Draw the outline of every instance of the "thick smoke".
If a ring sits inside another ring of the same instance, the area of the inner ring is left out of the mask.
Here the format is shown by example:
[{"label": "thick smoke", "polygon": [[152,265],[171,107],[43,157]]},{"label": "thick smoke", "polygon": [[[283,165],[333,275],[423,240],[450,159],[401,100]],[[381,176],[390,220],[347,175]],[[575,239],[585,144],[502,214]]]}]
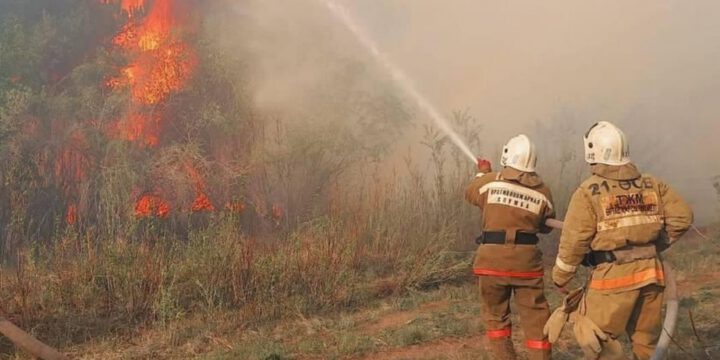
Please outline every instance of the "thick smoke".
[{"label": "thick smoke", "polygon": [[[552,129],[565,130],[576,129],[570,140],[578,153],[582,151],[582,142],[578,137],[594,122],[602,120],[612,121],[625,128],[631,142],[632,154],[642,169],[666,179],[693,203],[701,221],[716,217],[711,178],[720,173],[720,141],[720,108],[716,105],[720,89],[720,24],[716,20],[720,12],[720,3],[713,1],[607,1],[505,2],[464,0],[452,1],[373,0],[353,3],[355,11],[375,30],[373,34],[394,57],[442,109],[468,108],[483,121],[488,146],[497,147],[499,143],[490,139],[504,139],[518,132],[536,133],[533,126],[539,122]],[[557,159],[542,158],[546,169]],[[537,138],[542,148],[555,147]]]},{"label": "thick smoke", "polygon": [[[633,156],[642,169],[668,181],[693,203],[702,222],[717,217],[712,178],[720,173],[720,140],[720,109],[716,104],[720,89],[720,24],[716,20],[720,12],[720,3],[710,0],[684,1],[604,1],[506,2],[469,0],[445,1],[382,0],[338,1],[348,8],[387,53],[442,112],[467,109],[482,122],[482,148],[474,149],[478,154],[496,154],[503,140],[521,131],[533,135],[541,150],[541,171],[547,179],[555,176],[556,162],[569,151],[580,158],[583,144],[579,136],[594,122],[604,120],[615,122],[627,131]],[[361,47],[317,0],[301,0],[289,2],[241,1],[234,8],[238,31],[221,31],[238,42],[232,43],[252,55],[254,100],[263,108],[304,120],[347,108],[345,85],[369,93],[391,93],[402,98]],[[408,130],[400,142],[404,144],[416,141],[417,131]],[[327,117],[339,121],[343,115]]]}]

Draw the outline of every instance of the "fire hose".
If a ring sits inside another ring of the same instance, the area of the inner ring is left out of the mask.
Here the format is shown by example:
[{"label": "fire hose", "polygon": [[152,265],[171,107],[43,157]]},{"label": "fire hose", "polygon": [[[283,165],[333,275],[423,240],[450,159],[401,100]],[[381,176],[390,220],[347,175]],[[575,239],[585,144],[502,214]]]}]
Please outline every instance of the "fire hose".
[{"label": "fire hose", "polygon": [[68,360],[68,357],[67,357],[56,350],[41,342],[6,319],[0,319],[0,332],[4,335],[16,345],[35,357],[45,360]]},{"label": "fire hose", "polygon": [[[676,281],[673,269],[667,261],[663,260],[662,263],[665,276],[665,287],[664,294],[666,301],[666,307],[665,316],[663,324],[663,330],[654,352],[650,360],[659,360],[664,359],[676,327],[679,306]],[[554,219],[547,219],[546,225],[552,228],[562,230],[564,224],[562,221]]]}]

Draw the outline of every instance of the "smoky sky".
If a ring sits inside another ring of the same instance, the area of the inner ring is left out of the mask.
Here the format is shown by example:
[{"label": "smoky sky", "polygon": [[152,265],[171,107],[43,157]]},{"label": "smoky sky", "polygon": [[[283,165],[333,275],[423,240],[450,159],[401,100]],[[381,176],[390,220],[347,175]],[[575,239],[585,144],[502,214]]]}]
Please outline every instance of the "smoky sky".
[{"label": "smoky sky", "polygon": [[[504,140],[518,133],[536,134],[535,128],[539,122],[551,129],[557,121],[558,132],[567,130],[567,141],[576,143],[575,151],[582,153],[581,134],[596,121],[613,121],[625,130],[631,142],[631,153],[642,170],[657,175],[671,184],[693,204],[702,222],[718,216],[711,178],[720,174],[720,23],[720,2],[711,0],[574,1],[404,0],[335,0],[345,6],[394,62],[401,67],[423,93],[444,113],[466,109],[482,123],[482,147],[473,151],[495,154]],[[347,31],[316,0],[299,0],[291,2],[274,2],[250,1],[238,6],[237,13],[250,14],[264,26],[279,27],[272,32],[272,42],[285,44],[290,53],[264,50],[266,76],[258,81],[257,100],[277,107],[302,108],[307,100],[307,89],[314,87],[332,62],[327,58],[335,56],[363,58],[372,66],[372,58],[363,55],[363,50]],[[314,38],[305,38],[298,28],[311,25],[316,31],[304,35],[323,34]],[[260,37],[253,42],[259,49],[268,42]],[[554,161],[539,154],[543,165]],[[542,143],[548,139],[534,138],[535,142]]]},{"label": "smoky sky", "polygon": [[[720,174],[720,24],[720,1],[556,1],[549,2],[456,0],[452,1],[371,0],[347,2],[377,40],[441,109],[467,108],[482,121],[489,139],[504,139],[518,132],[532,133],[532,123],[558,121],[558,114],[569,111],[579,133],[599,120],[613,121],[624,128],[631,142],[631,150],[641,168],[669,181],[698,208],[700,219],[713,216],[714,198],[710,178]],[[582,142],[576,138],[577,151],[582,151]],[[492,148],[501,144],[485,141]]]}]

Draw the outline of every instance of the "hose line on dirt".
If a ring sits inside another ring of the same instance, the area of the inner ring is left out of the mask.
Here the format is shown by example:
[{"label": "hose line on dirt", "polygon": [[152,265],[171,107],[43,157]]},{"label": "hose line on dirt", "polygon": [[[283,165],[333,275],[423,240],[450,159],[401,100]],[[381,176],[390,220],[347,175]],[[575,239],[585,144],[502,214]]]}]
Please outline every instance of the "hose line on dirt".
[{"label": "hose line on dirt", "polygon": [[667,261],[663,261],[663,269],[665,277],[665,290],[666,308],[665,317],[663,325],[663,330],[651,360],[660,360],[664,358],[675,330],[678,314],[678,310],[679,306],[676,282],[674,270]]},{"label": "hose line on dirt", "polygon": [[0,332],[13,342],[17,346],[35,357],[45,360],[68,360],[70,359],[56,350],[41,342],[6,319],[0,319]]}]

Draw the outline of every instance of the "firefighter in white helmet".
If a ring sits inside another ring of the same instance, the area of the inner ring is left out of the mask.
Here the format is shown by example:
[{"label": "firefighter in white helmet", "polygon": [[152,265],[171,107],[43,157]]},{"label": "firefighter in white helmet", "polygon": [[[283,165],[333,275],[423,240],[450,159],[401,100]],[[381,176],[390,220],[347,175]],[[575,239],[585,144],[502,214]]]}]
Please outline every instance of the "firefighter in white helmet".
[{"label": "firefighter in white helmet", "polygon": [[479,246],[476,253],[473,269],[475,275],[479,277],[486,333],[495,359],[516,359],[515,351],[511,340],[510,299],[514,298],[524,332],[526,346],[530,360],[550,359],[551,347],[543,333],[543,327],[550,314],[549,307],[544,295],[542,254],[537,246],[538,240],[537,233],[547,233],[552,230],[544,226],[545,220],[554,216],[551,192],[535,172],[536,160],[535,147],[527,136],[520,135],[509,140],[503,148],[501,163],[503,170],[493,173],[489,161],[478,160],[479,173],[467,189],[466,200],[482,209],[481,219],[483,234],[478,240]]},{"label": "firefighter in white helmet", "polygon": [[527,173],[534,173],[537,162],[537,158],[535,146],[527,136],[522,134],[512,138],[504,145],[502,154],[501,155],[501,166],[505,167],[509,167],[516,170]]},{"label": "firefighter in white helmet", "polygon": [[568,284],[581,264],[593,269],[577,315],[584,321],[576,321],[574,329],[578,341],[589,359],[623,359],[622,348],[617,339],[626,332],[631,340],[635,359],[650,359],[661,332],[660,318],[665,282],[663,268],[657,254],[667,248],[690,228],[694,215],[684,200],[666,184],[652,176],[641,174],[630,158],[628,142],[623,132],[610,122],[599,122],[590,128],[584,138],[586,162],[590,164],[592,176],[582,183],[572,196],[559,246],[559,251],[552,274],[554,283],[561,288]]}]

